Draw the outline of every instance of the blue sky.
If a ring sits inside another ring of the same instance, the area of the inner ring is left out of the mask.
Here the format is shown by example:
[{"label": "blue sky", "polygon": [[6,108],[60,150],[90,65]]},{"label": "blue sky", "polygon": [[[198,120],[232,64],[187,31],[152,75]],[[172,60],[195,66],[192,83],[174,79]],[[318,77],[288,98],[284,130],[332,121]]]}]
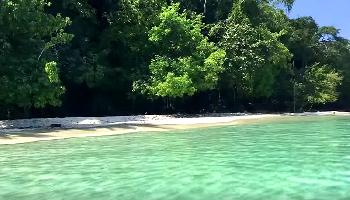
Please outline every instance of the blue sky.
[{"label": "blue sky", "polygon": [[290,18],[295,18],[305,16],[312,16],[317,22],[321,26],[334,26],[339,29],[341,29],[341,36],[346,37],[344,38],[350,39],[350,0],[296,0],[296,1],[292,10],[289,14]]}]

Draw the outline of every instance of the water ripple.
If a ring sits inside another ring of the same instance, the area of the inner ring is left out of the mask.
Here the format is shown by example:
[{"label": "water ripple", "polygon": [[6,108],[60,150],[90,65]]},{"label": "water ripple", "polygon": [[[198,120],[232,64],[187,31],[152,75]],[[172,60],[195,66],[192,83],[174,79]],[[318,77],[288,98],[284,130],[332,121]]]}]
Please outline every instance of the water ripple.
[{"label": "water ripple", "polygon": [[306,118],[237,126],[232,126],[161,133],[143,133],[108,137],[75,139],[6,146],[0,146],[0,200],[63,200],[95,200],[99,199],[140,200],[211,200],[215,199],[230,200],[242,199],[247,200],[341,200],[350,199],[350,119],[341,117],[320,117],[316,118]]}]

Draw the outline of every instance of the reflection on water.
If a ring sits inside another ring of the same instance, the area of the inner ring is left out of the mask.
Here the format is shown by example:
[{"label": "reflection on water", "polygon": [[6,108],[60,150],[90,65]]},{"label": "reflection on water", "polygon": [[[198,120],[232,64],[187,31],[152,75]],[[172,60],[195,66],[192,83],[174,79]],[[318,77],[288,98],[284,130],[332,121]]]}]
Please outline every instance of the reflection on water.
[{"label": "reflection on water", "polygon": [[322,117],[318,118],[302,118],[296,121],[267,122],[260,124],[180,131],[165,133],[149,133],[122,135],[109,137],[75,139],[6,146],[0,146],[0,200],[6,200],[71,200],[111,199],[116,200],[197,200],[212,200],[216,199],[231,200],[239,199],[250,200],[285,200],[294,199],[323,200],[350,199],[350,119],[342,117]]}]

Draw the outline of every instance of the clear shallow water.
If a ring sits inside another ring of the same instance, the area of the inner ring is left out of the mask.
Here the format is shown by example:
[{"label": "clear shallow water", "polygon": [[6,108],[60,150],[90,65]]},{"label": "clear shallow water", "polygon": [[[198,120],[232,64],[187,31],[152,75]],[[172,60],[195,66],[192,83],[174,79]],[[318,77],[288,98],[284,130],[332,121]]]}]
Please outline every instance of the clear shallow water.
[{"label": "clear shallow water", "polygon": [[166,133],[152,133],[132,134],[108,137],[74,139],[5,146],[0,146],[0,200],[93,200],[97,199],[130,200],[234,200],[238,199],[249,200],[339,200],[350,199],[350,118],[338,117],[324,117],[312,118],[308,117],[297,120],[284,120],[277,122],[267,122],[256,124],[170,132]]}]

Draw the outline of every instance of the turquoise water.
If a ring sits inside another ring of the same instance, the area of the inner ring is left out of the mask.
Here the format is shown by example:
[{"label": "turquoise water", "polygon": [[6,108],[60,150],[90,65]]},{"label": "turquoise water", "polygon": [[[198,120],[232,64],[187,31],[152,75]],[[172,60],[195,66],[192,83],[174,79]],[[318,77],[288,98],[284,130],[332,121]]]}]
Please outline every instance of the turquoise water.
[{"label": "turquoise water", "polygon": [[0,146],[0,200],[95,200],[99,199],[122,200],[281,200],[345,200],[350,199],[350,118],[338,117],[323,117],[313,118],[307,117],[296,120],[282,120],[278,122],[263,122],[255,124],[169,132],[165,133],[143,133],[106,137],[73,139],[4,146]]}]

